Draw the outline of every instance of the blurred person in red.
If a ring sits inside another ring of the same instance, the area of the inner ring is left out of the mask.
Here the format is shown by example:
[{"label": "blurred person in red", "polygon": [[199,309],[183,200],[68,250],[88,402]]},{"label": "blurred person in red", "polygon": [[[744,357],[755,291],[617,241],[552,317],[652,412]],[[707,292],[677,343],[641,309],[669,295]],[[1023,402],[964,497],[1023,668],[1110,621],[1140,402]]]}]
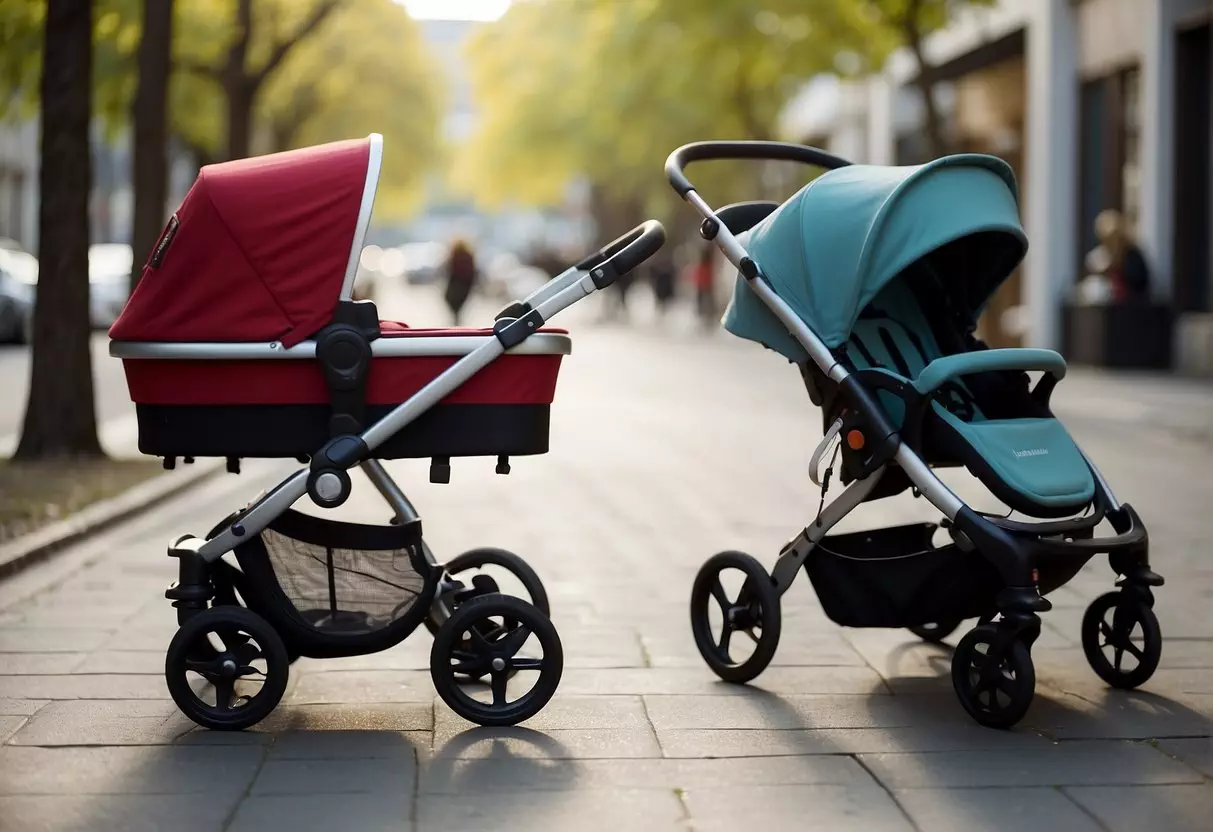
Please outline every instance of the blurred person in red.
[{"label": "blurred person in red", "polygon": [[1143,253],[1134,241],[1121,214],[1113,210],[1104,210],[1095,219],[1095,231],[1100,244],[1086,256],[1087,277],[1082,288],[1082,296],[1088,303],[1105,304],[1124,304],[1146,299],[1149,294],[1149,271]]},{"label": "blurred person in red", "polygon": [[719,316],[716,300],[716,274],[714,252],[712,248],[705,247],[688,269],[688,278],[696,293],[696,310],[704,327],[710,331],[716,328]]}]

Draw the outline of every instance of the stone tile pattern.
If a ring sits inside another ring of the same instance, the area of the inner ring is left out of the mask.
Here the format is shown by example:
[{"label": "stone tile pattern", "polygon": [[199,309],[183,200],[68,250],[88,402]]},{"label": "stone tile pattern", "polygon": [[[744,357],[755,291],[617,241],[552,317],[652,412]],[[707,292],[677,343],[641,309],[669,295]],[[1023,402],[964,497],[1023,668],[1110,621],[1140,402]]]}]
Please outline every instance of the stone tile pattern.
[{"label": "stone tile pattern", "polygon": [[[441,558],[476,545],[501,545],[526,555],[548,585],[568,664],[560,693],[542,714],[516,729],[473,730],[436,700],[427,674],[430,639],[423,631],[383,655],[296,664],[287,698],[270,719],[246,734],[203,733],[176,712],[161,679],[164,651],[176,625],[162,592],[174,573],[162,546],[175,533],[204,530],[282,475],[282,465],[257,463],[87,543],[0,586],[0,827],[7,831],[65,829],[654,830],[800,828],[887,830],[1196,830],[1213,814],[1213,619],[1201,603],[1213,590],[1207,565],[1210,448],[1138,433],[1096,421],[1070,424],[1107,476],[1149,521],[1157,568],[1169,577],[1157,607],[1168,640],[1160,673],[1138,693],[1111,693],[1087,669],[1077,639],[1082,611],[1093,597],[1111,588],[1112,576],[1099,558],[1057,594],[1037,648],[1038,698],[1022,725],[1008,733],[980,729],[961,712],[949,687],[949,649],[922,645],[903,632],[842,630],[826,619],[806,580],[785,595],[782,644],[772,667],[748,688],[719,683],[702,664],[690,636],[685,604],[701,560],[721,549],[749,550],[770,567],[781,544],[806,522],[818,498],[804,474],[817,418],[791,369],[773,356],[721,336],[588,326],[574,315],[576,350],[565,364],[553,416],[552,454],[516,461],[511,478],[496,477],[486,460],[455,461],[452,486],[429,486],[423,461],[391,464],[423,512],[429,542]],[[865,507],[853,525],[887,525],[931,516],[908,498]],[[341,517],[383,523],[389,512],[363,482]],[[420,324],[433,307],[433,297],[413,296],[402,316]]]}]

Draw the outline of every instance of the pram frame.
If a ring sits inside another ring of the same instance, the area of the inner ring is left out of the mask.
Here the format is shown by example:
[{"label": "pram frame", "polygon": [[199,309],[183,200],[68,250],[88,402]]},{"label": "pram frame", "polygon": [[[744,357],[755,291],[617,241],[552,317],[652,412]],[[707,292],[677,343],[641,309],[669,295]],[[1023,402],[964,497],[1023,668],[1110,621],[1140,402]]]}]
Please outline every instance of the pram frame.
[{"label": "pram frame", "polygon": [[1084,526],[1084,518],[1042,524],[1008,521],[1004,525],[969,508],[897,432],[872,391],[843,365],[840,360],[763,278],[760,264],[753,260],[717,212],[701,197],[684,172],[685,166],[695,161],[738,159],[790,161],[834,170],[852,163],[812,147],[772,141],[738,141],[734,142],[700,142],[682,146],[669,155],[665,165],[666,176],[674,190],[703,217],[700,236],[717,246],[754,292],[775,315],[823,373],[837,384],[851,407],[861,414],[879,440],[869,475],[856,480],[818,514],[818,518],[782,549],[772,575],[777,594],[785,593],[811,553],[833,527],[863,502],[892,462],[901,468],[918,491],[943,514],[952,534],[992,562],[999,571],[1006,587],[999,597],[999,613],[1027,635],[1029,645],[1039,631],[1039,613],[1052,607],[1037,588],[1037,560],[1049,554],[1090,555],[1108,553],[1113,570],[1123,576],[1125,583],[1149,595],[1149,587],[1161,585],[1163,579],[1148,568],[1148,538],[1143,523],[1130,506],[1119,502],[1087,453],[1080,451],[1097,484],[1092,504],[1105,513],[1116,535],[1095,539]]},{"label": "pram frame", "polygon": [[[463,338],[436,338],[431,341],[461,341],[449,349],[470,348],[460,359],[383,417],[356,436],[339,437],[324,447],[342,447],[341,453],[326,453],[320,448],[326,462],[339,464],[343,470],[359,465],[401,521],[416,519],[418,514],[393,478],[373,456],[374,450],[503,354],[552,352],[554,347],[566,353],[572,348],[567,336],[538,332],[545,322],[574,303],[609,285],[652,255],[665,243],[665,231],[659,222],[649,220],[558,275],[499,315],[492,335]],[[233,519],[219,533],[194,548],[198,557],[210,565],[247,538],[256,535],[309,491],[309,481],[317,472],[314,458],[312,466],[294,472]],[[315,344],[304,343],[287,350],[273,344],[114,344],[110,354],[126,358],[161,358],[206,359],[273,356],[307,358],[315,355]],[[381,339],[390,342],[382,355],[435,354],[408,344],[422,339]],[[520,318],[504,314],[525,308]],[[187,548],[181,539],[170,548]],[[403,347],[391,346],[393,340]]]}]

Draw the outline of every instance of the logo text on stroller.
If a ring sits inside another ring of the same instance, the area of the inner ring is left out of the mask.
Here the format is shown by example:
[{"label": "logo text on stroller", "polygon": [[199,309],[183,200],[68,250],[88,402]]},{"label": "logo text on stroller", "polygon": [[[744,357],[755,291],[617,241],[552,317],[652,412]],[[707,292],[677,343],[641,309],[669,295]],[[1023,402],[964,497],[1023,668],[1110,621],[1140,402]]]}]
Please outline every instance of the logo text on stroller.
[{"label": "logo text on stroller", "polygon": [[1030,449],[1013,450],[1015,458],[1031,457],[1044,456],[1049,454],[1048,449],[1042,448],[1034,448]]}]

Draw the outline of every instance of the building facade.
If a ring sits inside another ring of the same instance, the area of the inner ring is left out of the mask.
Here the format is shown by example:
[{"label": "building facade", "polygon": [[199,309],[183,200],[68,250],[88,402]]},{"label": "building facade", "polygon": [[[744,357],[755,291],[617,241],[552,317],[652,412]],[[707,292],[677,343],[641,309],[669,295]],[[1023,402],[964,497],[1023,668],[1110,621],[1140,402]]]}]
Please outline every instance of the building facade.
[{"label": "building facade", "polygon": [[[1116,209],[1127,219],[1150,267],[1152,300],[1170,310],[1173,364],[1181,370],[1213,374],[1213,261],[1209,250],[1213,227],[1213,59],[1211,52],[1213,0],[1003,0],[992,7],[967,10],[927,41],[926,52],[942,80],[936,92],[952,149],[1001,155],[1016,169],[1031,248],[1021,269],[1002,290],[983,323],[985,338],[998,345],[1061,346],[1065,311],[1083,274],[1083,257],[1095,244],[1094,217],[1103,210]],[[911,163],[923,161],[921,105],[913,83],[917,69],[908,51],[894,55],[879,76],[841,85],[833,102],[801,114],[799,138],[823,140],[836,152],[876,164]]]}]

